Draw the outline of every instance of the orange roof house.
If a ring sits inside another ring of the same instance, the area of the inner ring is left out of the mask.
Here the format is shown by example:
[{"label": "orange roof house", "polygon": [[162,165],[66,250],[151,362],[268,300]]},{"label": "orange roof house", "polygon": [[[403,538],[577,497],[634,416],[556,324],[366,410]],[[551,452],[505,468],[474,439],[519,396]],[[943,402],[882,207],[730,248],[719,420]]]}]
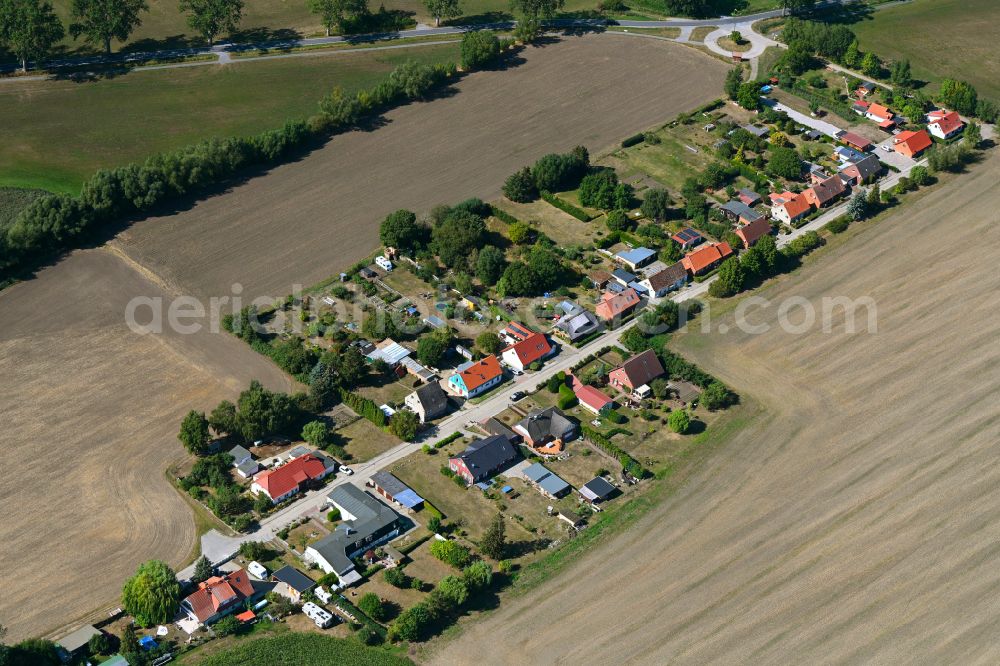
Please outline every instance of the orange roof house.
[{"label": "orange roof house", "polygon": [[921,130],[917,131],[903,131],[896,135],[893,140],[895,151],[907,157],[914,158],[932,145],[932,139],[926,130]]},{"label": "orange roof house", "polygon": [[821,208],[843,195],[846,189],[843,181],[838,174],[825,179],[805,190],[802,194],[810,205]]},{"label": "orange roof house", "polygon": [[306,482],[323,478],[333,471],[335,464],[314,454],[305,454],[276,469],[260,473],[254,479],[251,490],[257,494],[264,493],[275,503],[279,502],[299,492]]},{"label": "orange roof house", "polygon": [[619,294],[615,294],[611,292],[607,292],[603,295],[602,300],[596,307],[595,311],[598,317],[607,322],[619,317],[625,316],[635,308],[640,303],[640,299],[636,290],[631,287]]},{"label": "orange roof house", "polygon": [[456,373],[449,379],[449,386],[454,392],[466,397],[473,397],[500,383],[503,377],[503,372],[498,359],[495,355],[491,355],[469,365]]},{"label": "orange roof house", "polygon": [[883,105],[874,102],[869,105],[866,113],[866,117],[881,122],[888,120],[892,120],[894,118],[894,114],[890,109]]},{"label": "orange roof house", "polygon": [[221,577],[214,576],[198,584],[198,589],[183,600],[181,606],[192,618],[203,624],[209,624],[219,619],[233,610],[242,607],[245,600],[255,596],[256,592],[247,574],[243,568]]},{"label": "orange roof house", "polygon": [[501,357],[507,365],[522,371],[531,364],[549,355],[553,350],[545,335],[541,333],[535,332],[524,339],[508,347],[501,352]]},{"label": "orange roof house", "polygon": [[722,242],[709,245],[693,252],[682,258],[681,262],[685,269],[693,275],[698,275],[712,269],[725,259],[734,253],[728,243]]},{"label": "orange roof house", "polygon": [[762,237],[770,233],[771,229],[769,221],[766,218],[762,217],[753,222],[735,230],[735,233],[743,242],[745,249],[750,247],[756,243]]},{"label": "orange roof house", "polygon": [[772,217],[787,224],[790,224],[807,215],[811,210],[811,206],[808,200],[804,194],[801,193],[793,195],[789,200],[783,198],[772,206]]},{"label": "orange roof house", "polygon": [[947,139],[959,133],[964,128],[964,124],[957,112],[953,111],[936,110],[927,113],[928,126],[928,130],[930,134],[941,139]]}]

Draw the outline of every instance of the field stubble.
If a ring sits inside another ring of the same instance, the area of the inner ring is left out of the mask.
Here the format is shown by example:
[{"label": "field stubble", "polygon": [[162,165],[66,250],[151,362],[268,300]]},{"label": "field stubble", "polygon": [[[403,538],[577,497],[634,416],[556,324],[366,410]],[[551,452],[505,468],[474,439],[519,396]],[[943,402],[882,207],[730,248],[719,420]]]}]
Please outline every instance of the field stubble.
[{"label": "field stubble", "polygon": [[[766,410],[709,459],[682,489],[650,512],[626,534],[593,550],[533,594],[518,598],[441,649],[434,663],[461,663],[469,647],[487,636],[505,650],[481,657],[487,663],[573,663],[780,663],[792,660],[851,663],[996,662],[1000,615],[996,603],[1000,531],[1000,470],[993,464],[1000,435],[1000,365],[997,264],[1000,235],[996,217],[1000,158],[994,155],[970,174],[923,198],[919,211],[906,208],[867,229],[797,273],[759,292],[772,300],[801,295],[813,302],[827,295],[870,296],[878,303],[878,334],[847,335],[840,326],[831,333],[788,334],[775,327],[767,335],[686,333],[677,337],[681,352],[761,404]],[[775,324],[774,310],[755,319]]]}]

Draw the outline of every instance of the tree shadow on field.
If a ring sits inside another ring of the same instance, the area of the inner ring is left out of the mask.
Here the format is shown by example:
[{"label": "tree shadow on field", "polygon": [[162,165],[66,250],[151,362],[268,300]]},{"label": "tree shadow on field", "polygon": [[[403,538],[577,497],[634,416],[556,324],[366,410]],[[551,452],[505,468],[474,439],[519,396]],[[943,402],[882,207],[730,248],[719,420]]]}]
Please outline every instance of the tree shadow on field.
[{"label": "tree shadow on field", "polygon": [[513,15],[508,12],[502,11],[489,11],[471,15],[464,16],[454,19],[442,21],[442,26],[484,25],[510,22],[514,20]]},{"label": "tree shadow on field", "polygon": [[277,50],[294,46],[293,42],[303,38],[303,34],[296,30],[285,28],[272,28],[260,26],[238,30],[230,35],[229,40],[235,43],[246,44],[253,44],[265,46],[269,49]]},{"label": "tree shadow on field", "polygon": [[137,53],[157,51],[167,51],[181,49],[187,49],[205,46],[207,42],[202,38],[197,38],[184,34],[178,34],[160,38],[146,38],[134,41],[127,44],[121,48],[121,53]]},{"label": "tree shadow on field", "polygon": [[862,3],[851,3],[816,10],[803,14],[802,18],[833,24],[843,24],[848,25],[874,19],[874,10],[870,5]]}]

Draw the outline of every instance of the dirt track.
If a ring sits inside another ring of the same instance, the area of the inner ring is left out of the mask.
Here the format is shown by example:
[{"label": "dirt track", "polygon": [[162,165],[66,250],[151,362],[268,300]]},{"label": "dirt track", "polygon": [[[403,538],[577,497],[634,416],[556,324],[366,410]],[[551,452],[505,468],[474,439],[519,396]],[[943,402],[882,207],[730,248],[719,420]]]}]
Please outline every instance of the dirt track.
[{"label": "dirt track", "polygon": [[592,150],[605,149],[628,135],[719,96],[726,65],[683,46],[611,33],[567,38],[560,43],[524,51],[524,63],[505,72],[477,72],[460,81],[457,95],[395,110],[386,115],[386,125],[373,132],[354,132],[336,137],[322,150],[173,216],[145,220],[133,226],[122,238],[135,258],[181,290],[201,296],[228,293],[233,282],[241,282],[249,295],[281,296],[290,292],[294,283],[312,284],[354,263],[376,247],[378,224],[387,213],[402,207],[424,212],[439,203],[453,203],[471,196],[490,197],[498,194],[505,176],[543,154],[583,144]]},{"label": "dirt track", "polygon": [[[768,413],[716,453],[686,486],[626,534],[591,553],[538,590],[513,601],[442,649],[434,663],[467,663],[470,653],[483,663],[996,663],[1000,658],[1000,603],[996,594],[1000,580],[1000,469],[996,464],[1000,431],[1000,280],[999,155],[990,162],[872,228],[761,294],[772,299],[800,295],[814,301],[823,296],[874,297],[878,306],[878,334],[848,336],[840,329],[794,336],[776,328],[767,335],[689,333],[680,340],[680,350],[763,404]],[[773,309],[753,321],[775,321]]]},{"label": "dirt track", "polygon": [[270,362],[230,336],[205,334],[190,336],[138,336],[124,324],[125,303],[134,295],[160,296],[164,293],[108,250],[79,251],[31,281],[0,292],[0,368],[4,389],[0,394],[2,473],[0,477],[0,504],[5,508],[0,530],[3,593],[0,602],[0,620],[14,640],[70,622],[99,605],[116,606],[117,591],[139,562],[156,556],[178,566],[190,553],[196,536],[189,507],[165,479],[164,467],[183,453],[176,436],[180,418],[190,408],[209,408],[223,398],[231,398],[254,376],[274,388],[290,389],[288,380]]}]

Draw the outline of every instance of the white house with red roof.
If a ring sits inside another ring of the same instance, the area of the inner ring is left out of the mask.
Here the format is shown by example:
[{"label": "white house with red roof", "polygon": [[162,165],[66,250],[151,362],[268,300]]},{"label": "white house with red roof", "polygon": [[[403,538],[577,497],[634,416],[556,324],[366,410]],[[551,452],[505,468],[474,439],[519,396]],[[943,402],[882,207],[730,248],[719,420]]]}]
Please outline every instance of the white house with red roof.
[{"label": "white house with red roof", "polygon": [[310,482],[320,480],[336,471],[336,463],[331,459],[316,453],[310,453],[297,457],[280,467],[257,474],[251,486],[251,492],[268,496],[274,504],[278,503],[293,496],[299,492]]},{"label": "white house with red roof", "polygon": [[553,348],[544,334],[533,332],[526,338],[509,346],[501,352],[501,358],[507,366],[522,372],[534,362],[542,360],[553,353]]},{"label": "white house with red roof", "polygon": [[496,356],[491,355],[475,362],[470,362],[458,368],[456,373],[449,378],[448,388],[457,395],[468,398],[472,398],[489,390],[503,381],[503,371]]},{"label": "white house with red roof", "polygon": [[940,139],[948,139],[962,132],[964,128],[964,123],[957,112],[940,109],[927,113],[927,129],[931,135]]},{"label": "white house with red roof", "polygon": [[191,618],[201,624],[211,624],[234,611],[244,609],[247,600],[254,600],[263,595],[267,587],[262,585],[256,588],[247,573],[242,568],[222,576],[214,576],[198,584],[198,589],[181,601],[181,608]]},{"label": "white house with red roof", "polygon": [[568,378],[570,382],[570,386],[574,392],[581,406],[598,415],[614,408],[614,401],[609,397],[598,389],[592,386],[584,384],[577,379],[574,375],[570,374]]}]

